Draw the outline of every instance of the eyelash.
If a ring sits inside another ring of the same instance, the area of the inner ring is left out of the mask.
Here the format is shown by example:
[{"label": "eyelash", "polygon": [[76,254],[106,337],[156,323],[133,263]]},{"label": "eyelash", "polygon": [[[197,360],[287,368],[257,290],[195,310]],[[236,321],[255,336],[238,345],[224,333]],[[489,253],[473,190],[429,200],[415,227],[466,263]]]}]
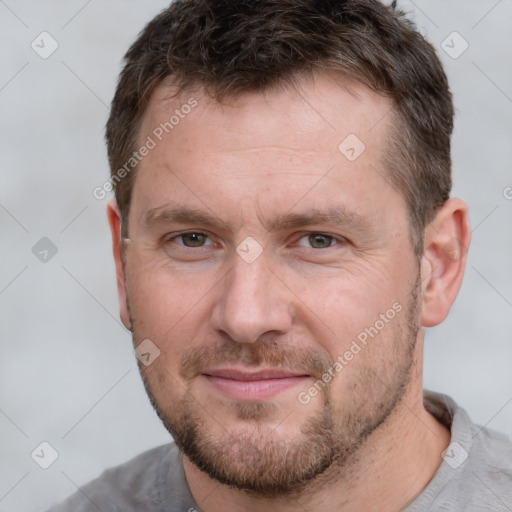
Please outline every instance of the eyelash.
[{"label": "eyelash", "polygon": [[[173,242],[178,239],[187,235],[202,235],[206,236],[208,239],[212,239],[211,238],[207,233],[199,231],[187,231],[189,232],[184,232],[174,235],[166,237],[164,237],[164,243]],[[183,244],[178,244],[178,245],[186,247],[188,247]],[[204,245],[200,245],[202,246],[197,246],[200,247],[204,247]]]},{"label": "eyelash", "polygon": [[[194,247],[187,246],[184,244],[177,243],[176,240],[187,235],[204,235],[210,240],[212,239],[208,233],[201,231],[189,231],[165,236],[162,241],[162,245],[164,245],[173,242],[185,249],[200,249],[215,244],[202,245]],[[348,243],[348,240],[343,237],[339,237],[321,232],[312,231],[303,233],[297,240],[296,244],[304,238],[314,235],[332,239],[330,240],[334,243],[328,246],[320,248],[308,247],[307,248],[315,250],[326,249],[339,245],[344,245]]]}]

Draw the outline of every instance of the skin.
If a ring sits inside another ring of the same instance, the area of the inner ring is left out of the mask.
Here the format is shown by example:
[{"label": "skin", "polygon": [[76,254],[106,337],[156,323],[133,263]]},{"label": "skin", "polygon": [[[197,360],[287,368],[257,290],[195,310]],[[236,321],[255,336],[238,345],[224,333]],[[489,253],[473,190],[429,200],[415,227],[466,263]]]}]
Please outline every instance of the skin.
[{"label": "skin", "polygon": [[[191,491],[203,512],[273,509],[277,511],[326,509],[341,511],[401,511],[427,485],[442,461],[441,454],[449,444],[450,432],[425,410],[422,398],[423,328],[439,324],[447,315],[460,286],[465,266],[465,251],[449,252],[455,243],[470,246],[466,204],[450,198],[425,230],[425,251],[419,262],[410,243],[407,207],[401,194],[389,185],[381,162],[391,119],[389,101],[355,82],[342,87],[331,77],[322,75],[302,80],[299,91],[282,86],[263,93],[247,93],[222,105],[198,91],[194,95],[199,104],[142,160],[134,187],[128,222],[129,243],[120,244],[120,213],[114,201],[108,206],[123,324],[133,332],[135,346],[149,338],[161,351],[151,366],[140,365],[146,387],[160,416],[176,436],[187,436],[186,415],[196,418],[199,431],[192,437],[213,440],[210,452],[225,456],[221,469],[248,478],[259,469],[286,466],[282,455],[287,449],[294,463],[288,471],[311,464],[314,456],[324,448],[322,442],[311,451],[312,437],[307,437],[307,425],[316,421],[324,440],[338,450],[322,473],[280,493],[237,489],[199,469],[187,454],[182,459]],[[298,400],[351,345],[352,341],[398,302],[402,310],[305,405]],[[170,84],[161,84],[154,93],[141,124],[140,142],[193,94],[169,98]],[[189,207],[213,218],[214,226],[199,220],[146,222],[164,207]],[[272,227],[273,221],[284,215],[303,214],[336,208],[349,214],[333,223],[324,219]],[[350,134],[356,134],[367,148],[355,161],[349,161],[337,147]],[[281,379],[282,389],[263,375],[248,385],[246,375],[277,368],[293,373]],[[237,247],[251,252],[245,237],[256,239],[263,252],[250,264],[236,251]],[[184,231],[208,234],[205,246],[185,247],[196,238],[173,238]],[[228,379],[210,374],[220,369],[236,372]]]}]

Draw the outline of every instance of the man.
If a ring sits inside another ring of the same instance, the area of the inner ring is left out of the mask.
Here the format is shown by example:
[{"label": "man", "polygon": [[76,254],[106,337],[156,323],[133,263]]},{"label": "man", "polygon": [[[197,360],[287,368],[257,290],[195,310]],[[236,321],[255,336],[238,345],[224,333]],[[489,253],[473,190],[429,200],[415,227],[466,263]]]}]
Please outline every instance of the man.
[{"label": "man", "polygon": [[263,0],[255,3],[232,0],[178,0],[148,24],[126,56],[107,127],[107,142],[115,199],[108,207],[123,324],[132,332],[144,385],[157,412],[176,443],[154,449],[119,467],[110,470],[52,511],[287,511],[292,510],[373,511],[475,511],[512,509],[512,444],[505,436],[477,427],[449,397],[422,391],[422,357],[424,328],[440,324],[446,317],[462,282],[470,233],[465,202],[450,197],[450,140],[454,113],[446,78],[433,49],[396,8],[371,0]]}]

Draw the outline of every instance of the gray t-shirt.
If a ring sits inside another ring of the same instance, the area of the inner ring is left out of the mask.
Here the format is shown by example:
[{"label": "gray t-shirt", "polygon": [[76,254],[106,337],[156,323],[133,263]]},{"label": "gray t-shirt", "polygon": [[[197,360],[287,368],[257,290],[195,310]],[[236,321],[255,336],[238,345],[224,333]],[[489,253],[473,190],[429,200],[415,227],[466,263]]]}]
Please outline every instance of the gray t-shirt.
[{"label": "gray t-shirt", "polygon": [[[457,406],[449,397],[426,391],[424,397],[425,406],[439,421],[451,429],[451,442],[444,456],[444,460],[431,481],[421,493],[403,512],[507,512],[512,512],[512,443],[507,436],[473,424],[465,411]],[[59,505],[52,508],[47,512],[184,512],[201,512],[192,496],[186,480],[179,452],[175,445],[171,443],[148,451],[124,464],[106,471],[97,479],[84,486],[75,494]]]}]

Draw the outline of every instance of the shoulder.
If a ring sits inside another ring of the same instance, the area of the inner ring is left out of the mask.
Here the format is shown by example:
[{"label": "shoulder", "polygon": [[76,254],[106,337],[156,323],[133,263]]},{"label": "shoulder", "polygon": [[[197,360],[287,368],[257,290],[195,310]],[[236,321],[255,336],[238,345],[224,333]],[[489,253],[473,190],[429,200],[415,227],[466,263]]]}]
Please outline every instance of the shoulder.
[{"label": "shoulder", "polygon": [[[462,511],[473,512],[508,511],[512,510],[512,441],[506,435],[473,423],[464,409],[458,406],[447,396],[429,393],[427,397],[430,411],[443,423],[450,423],[451,431],[451,442],[443,456],[443,461],[436,475],[417,502],[423,505],[428,504],[432,512]],[[417,510],[413,506],[411,510]]]},{"label": "shoulder", "polygon": [[471,432],[473,436],[467,452],[462,446],[451,443],[447,451],[451,449],[456,455],[451,462],[445,457],[446,470],[449,476],[448,484],[444,490],[440,492],[438,500],[443,505],[432,509],[441,512],[449,511],[484,512],[512,511],[512,443],[508,437],[492,430],[472,425]]},{"label": "shoulder", "polygon": [[103,512],[129,512],[137,510],[144,510],[148,512],[160,510],[161,498],[160,494],[162,486],[166,481],[169,486],[168,478],[171,467],[179,457],[179,453],[173,442],[149,450],[121,465],[106,470],[96,479],[78,489],[78,491],[60,504],[51,508],[48,512],[95,512],[99,509]]},{"label": "shoulder", "polygon": [[508,436],[490,429],[472,425],[472,434],[473,440],[471,450],[468,457],[467,465],[464,469],[465,477],[473,480],[475,487],[474,495],[478,493],[475,489],[479,489],[481,495],[487,494],[490,498],[494,496],[498,505],[500,500],[504,506],[505,504],[512,509],[512,442]]}]

